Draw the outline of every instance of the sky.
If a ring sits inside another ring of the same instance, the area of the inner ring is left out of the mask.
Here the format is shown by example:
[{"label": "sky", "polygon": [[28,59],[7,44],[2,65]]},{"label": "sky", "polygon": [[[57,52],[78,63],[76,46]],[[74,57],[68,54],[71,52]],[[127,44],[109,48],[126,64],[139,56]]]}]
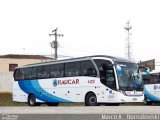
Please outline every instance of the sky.
[{"label": "sky", "polygon": [[58,28],[58,33],[65,35],[62,37],[58,37],[59,46],[58,51],[59,55],[74,57],[90,55],[110,55],[122,57],[125,57],[125,45],[127,37],[127,33],[125,29],[126,23],[129,20],[132,27],[131,32],[132,51],[132,55],[135,61],[154,59],[158,62],[160,57],[159,51],[160,29],[160,13],[159,15],[160,7],[160,0],[1,0],[0,3],[0,55],[9,54],[31,54],[50,55],[54,53],[49,44],[55,38],[49,36],[53,29]]}]

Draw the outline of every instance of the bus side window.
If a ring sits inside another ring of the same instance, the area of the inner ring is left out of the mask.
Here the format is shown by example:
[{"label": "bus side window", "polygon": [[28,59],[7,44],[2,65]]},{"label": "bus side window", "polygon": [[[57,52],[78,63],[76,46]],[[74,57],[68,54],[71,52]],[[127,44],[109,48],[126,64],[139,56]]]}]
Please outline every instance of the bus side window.
[{"label": "bus side window", "polygon": [[26,80],[30,80],[31,78],[31,68],[23,68],[24,79]]},{"label": "bus side window", "polygon": [[95,68],[93,64],[90,60],[85,60],[87,61],[82,61],[81,64],[82,75],[85,76],[93,76],[93,77],[97,76],[97,73]]},{"label": "bus side window", "polygon": [[37,67],[32,67],[31,74],[31,79],[37,79]]},{"label": "bus side window", "polygon": [[56,76],[56,64],[55,66],[54,64],[50,66],[50,77],[56,78],[57,74]]},{"label": "bus side window", "polygon": [[69,77],[80,76],[81,74],[80,63],[78,62],[68,62],[70,63],[65,63],[65,77]]},{"label": "bus side window", "polygon": [[115,89],[116,89],[116,83],[115,76],[113,68],[114,67],[110,65],[112,64],[111,61],[107,60],[96,59],[94,60],[99,70],[100,74],[100,79],[101,83],[110,88]]},{"label": "bus side window", "polygon": [[50,77],[57,78],[65,76],[64,75],[64,64],[53,64],[51,65],[50,66]]},{"label": "bus side window", "polygon": [[41,66],[37,67],[37,79],[49,78],[49,66],[47,65],[43,66]]},{"label": "bus side window", "polygon": [[14,77],[15,81],[23,80],[24,79],[24,75],[22,73],[20,68],[19,68],[15,70],[14,73]]},{"label": "bus side window", "polygon": [[49,65],[45,65],[44,67],[43,65],[43,78],[49,78],[50,65],[49,67]]},{"label": "bus side window", "polygon": [[158,75],[157,83],[160,83],[160,72]]},{"label": "bus side window", "polygon": [[108,71],[107,69],[106,75],[107,73],[106,78],[106,82],[107,86],[113,89],[116,89],[116,85],[115,81],[114,70],[113,69],[109,69]]}]

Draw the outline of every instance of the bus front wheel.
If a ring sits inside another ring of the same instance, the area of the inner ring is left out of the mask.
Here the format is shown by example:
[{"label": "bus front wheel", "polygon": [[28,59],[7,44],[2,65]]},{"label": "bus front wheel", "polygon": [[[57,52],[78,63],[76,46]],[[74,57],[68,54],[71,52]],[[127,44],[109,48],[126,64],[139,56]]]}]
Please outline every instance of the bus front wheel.
[{"label": "bus front wheel", "polygon": [[97,106],[98,105],[97,102],[97,98],[95,94],[94,93],[90,93],[86,95],[85,102],[85,106]]},{"label": "bus front wheel", "polygon": [[28,105],[31,106],[36,106],[40,104],[36,103],[36,99],[34,95],[35,94],[30,94],[28,97]]}]

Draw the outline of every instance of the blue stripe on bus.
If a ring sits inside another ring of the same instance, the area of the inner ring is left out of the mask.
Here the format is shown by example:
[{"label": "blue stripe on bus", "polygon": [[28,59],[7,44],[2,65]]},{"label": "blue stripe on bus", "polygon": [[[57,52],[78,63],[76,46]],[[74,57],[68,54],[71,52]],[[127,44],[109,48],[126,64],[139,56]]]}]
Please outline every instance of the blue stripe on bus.
[{"label": "blue stripe on bus", "polygon": [[150,93],[149,92],[146,88],[145,86],[144,89],[144,93],[147,98],[148,99],[152,101],[160,101],[160,98],[159,98],[155,96]]},{"label": "blue stripe on bus", "polygon": [[71,102],[71,101],[64,99],[61,98],[53,95],[44,90],[39,84],[38,80],[26,80],[24,81],[18,81],[18,83],[20,87],[26,94],[33,93],[37,99],[38,99],[45,102]]}]

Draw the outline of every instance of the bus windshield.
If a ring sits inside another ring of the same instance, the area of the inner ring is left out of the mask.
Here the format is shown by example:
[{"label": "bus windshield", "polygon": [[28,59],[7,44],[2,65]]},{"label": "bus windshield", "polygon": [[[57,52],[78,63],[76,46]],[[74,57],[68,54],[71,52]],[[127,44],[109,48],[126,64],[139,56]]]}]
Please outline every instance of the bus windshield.
[{"label": "bus windshield", "polygon": [[138,65],[136,63],[132,63],[122,62],[121,63],[117,63],[117,67],[120,66],[122,70],[122,73],[121,74],[117,74],[118,78],[119,88],[121,90],[127,91],[134,90],[143,90],[143,81],[142,76],[140,70],[138,70]]}]

